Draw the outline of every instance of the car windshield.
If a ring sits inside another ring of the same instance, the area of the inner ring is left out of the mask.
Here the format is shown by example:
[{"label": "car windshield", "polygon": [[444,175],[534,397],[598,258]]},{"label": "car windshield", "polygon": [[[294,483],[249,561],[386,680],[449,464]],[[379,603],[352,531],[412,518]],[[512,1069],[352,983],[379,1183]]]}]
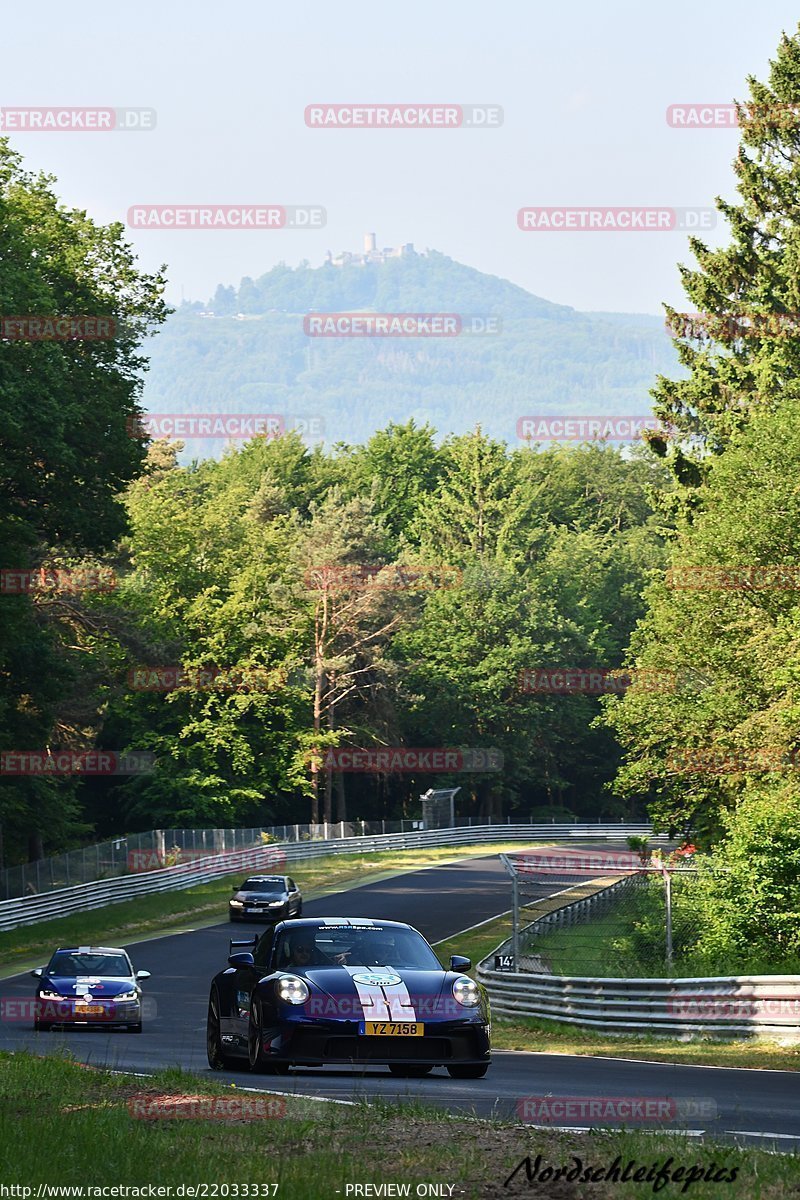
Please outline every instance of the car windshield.
[{"label": "car windshield", "polygon": [[262,894],[276,895],[285,892],[285,885],[283,879],[260,879],[256,878],[246,880],[241,886],[239,890]]},{"label": "car windshield", "polygon": [[276,964],[279,969],[328,966],[363,967],[391,967],[398,969],[442,970],[441,965],[423,937],[412,929],[374,926],[366,927],[323,925],[318,927],[306,926],[281,931],[276,944]]},{"label": "car windshield", "polygon": [[70,977],[93,976],[132,977],[132,969],[129,961],[124,954],[106,954],[99,952],[60,951],[54,954],[48,967],[48,974]]}]

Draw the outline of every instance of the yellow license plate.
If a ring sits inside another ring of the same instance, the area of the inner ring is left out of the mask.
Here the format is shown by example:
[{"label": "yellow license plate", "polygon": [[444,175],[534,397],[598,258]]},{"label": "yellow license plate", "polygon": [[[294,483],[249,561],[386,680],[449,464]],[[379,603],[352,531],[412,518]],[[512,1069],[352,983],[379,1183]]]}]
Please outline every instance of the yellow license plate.
[{"label": "yellow license plate", "polygon": [[419,1022],[383,1022],[365,1021],[365,1036],[407,1036],[418,1037],[424,1035],[424,1024]]},{"label": "yellow license plate", "polygon": [[75,1015],[92,1015],[101,1014],[105,1011],[102,1005],[84,1005],[76,1004],[75,1009]]}]

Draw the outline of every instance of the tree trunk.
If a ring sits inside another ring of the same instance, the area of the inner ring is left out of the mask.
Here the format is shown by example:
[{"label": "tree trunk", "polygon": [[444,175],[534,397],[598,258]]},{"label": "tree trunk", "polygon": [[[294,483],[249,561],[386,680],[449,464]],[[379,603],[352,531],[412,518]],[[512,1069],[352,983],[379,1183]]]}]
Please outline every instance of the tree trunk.
[{"label": "tree trunk", "polygon": [[[331,823],[333,818],[332,810],[333,792],[332,782],[333,778],[333,770],[331,765],[326,767],[325,781],[324,804],[324,819],[327,823]],[[335,689],[335,675],[330,675],[327,681],[328,687],[327,722],[329,731],[333,733],[335,726],[335,713],[332,694]]]},{"label": "tree trunk", "polygon": [[[322,699],[325,679],[324,660],[328,621],[328,595],[326,590],[322,596],[321,607],[315,622],[314,693],[313,722],[314,733],[319,734],[321,730],[322,712]],[[311,768],[312,796],[311,821],[313,825],[319,824],[319,812],[320,771],[316,756],[320,753],[318,743],[314,748],[314,755]]]}]

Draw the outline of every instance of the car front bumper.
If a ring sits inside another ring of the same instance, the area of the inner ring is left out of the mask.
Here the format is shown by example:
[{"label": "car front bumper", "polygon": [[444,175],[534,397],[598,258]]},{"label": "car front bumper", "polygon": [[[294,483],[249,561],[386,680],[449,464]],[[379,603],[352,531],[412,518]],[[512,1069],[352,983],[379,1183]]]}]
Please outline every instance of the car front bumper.
[{"label": "car front bumper", "polygon": [[265,908],[252,908],[246,909],[229,907],[230,920],[241,921],[253,922],[260,921],[275,924],[288,918],[288,907],[284,905],[280,908],[271,909]]},{"label": "car front bumper", "polygon": [[65,998],[59,1001],[37,999],[35,1005],[35,1018],[38,1023],[65,1025],[69,1024],[92,1025],[136,1025],[142,1021],[142,1007],[140,1000],[119,1002],[110,999],[94,999],[87,1005],[80,1005],[70,998]]},{"label": "car front bumper", "polygon": [[262,1039],[265,1053],[277,1061],[299,1064],[414,1064],[440,1066],[451,1064],[480,1064],[490,1061],[490,1039],[486,1024],[468,1020],[450,1021],[426,1021],[424,1035],[416,1037],[373,1036],[360,1033],[358,1021],[319,1020],[315,1021],[288,1021],[273,1029],[264,1031]]}]

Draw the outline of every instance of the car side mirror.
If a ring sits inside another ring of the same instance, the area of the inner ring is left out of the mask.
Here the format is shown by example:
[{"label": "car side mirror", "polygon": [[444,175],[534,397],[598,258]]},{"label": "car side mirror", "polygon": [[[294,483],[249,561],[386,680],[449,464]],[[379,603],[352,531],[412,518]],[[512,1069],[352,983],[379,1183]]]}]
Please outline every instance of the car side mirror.
[{"label": "car side mirror", "polygon": [[146,970],[141,970],[136,972],[135,979],[140,980],[148,979],[151,977],[151,973]]},{"label": "car side mirror", "polygon": [[252,953],[246,952],[238,952],[228,956],[228,963],[231,967],[238,968],[246,967],[254,965],[254,958]]},{"label": "car side mirror", "polygon": [[30,975],[35,978],[41,978],[44,972],[44,967],[40,967],[30,971]]},{"label": "car side mirror", "polygon": [[241,889],[240,888],[238,884],[235,884],[231,885],[231,889],[234,893],[235,892]]},{"label": "car side mirror", "polygon": [[450,959],[450,970],[456,972],[465,972],[471,969],[472,963],[470,958],[458,955],[453,955]]}]

